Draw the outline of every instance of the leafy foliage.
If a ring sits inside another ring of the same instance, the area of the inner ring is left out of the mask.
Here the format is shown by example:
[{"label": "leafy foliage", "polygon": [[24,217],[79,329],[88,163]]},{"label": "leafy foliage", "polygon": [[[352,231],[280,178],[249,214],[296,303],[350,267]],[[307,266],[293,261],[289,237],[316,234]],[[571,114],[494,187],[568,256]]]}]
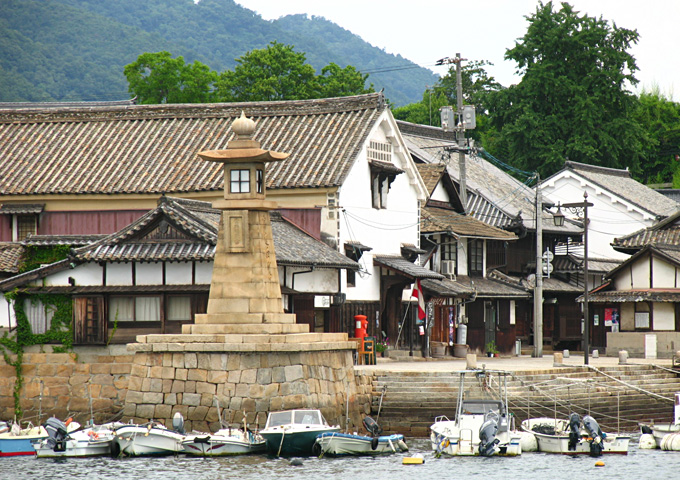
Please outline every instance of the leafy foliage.
[{"label": "leafy foliage", "polygon": [[27,272],[35,269],[44,264],[50,264],[68,257],[70,249],[70,245],[58,245],[46,247],[40,246],[28,245],[25,250],[23,261],[19,269],[20,273]]},{"label": "leafy foliage", "polygon": [[506,59],[517,61],[519,73],[524,74],[520,83],[495,93],[491,99],[490,117],[499,134],[488,148],[492,150],[498,145],[506,146],[509,159],[519,168],[532,171],[537,170],[544,176],[561,169],[565,158],[580,162],[617,168],[628,166],[634,174],[639,174],[641,161],[644,155],[645,133],[632,116],[636,105],[635,97],[625,89],[627,85],[637,83],[634,74],[637,69],[634,59],[627,49],[639,39],[636,31],[610,26],[606,20],[580,15],[568,3],[562,3],[560,10],[554,10],[552,2],[539,3],[534,14],[528,17],[529,25],[527,32],[514,47],[506,51]]},{"label": "leafy foliage", "polygon": [[138,102],[144,104],[179,103],[197,103],[210,102],[213,98],[212,92],[214,83],[217,79],[217,73],[211,70],[205,65],[197,61],[189,65],[185,64],[183,57],[173,59],[170,53],[166,51],[155,53],[145,53],[139,56],[137,60],[124,68],[124,72],[129,84],[129,91],[138,98]]},{"label": "leafy foliage", "polygon": [[[58,343],[62,346],[53,348],[53,352],[64,352],[71,349],[73,337],[72,324],[72,302],[69,295],[49,295],[45,294],[29,295],[16,290],[4,294],[7,301],[13,303],[17,325],[12,335],[6,331],[0,339],[0,345],[5,363],[14,367],[16,379],[13,390],[15,413],[19,419],[23,415],[20,403],[21,390],[23,386],[23,357],[26,347],[34,345],[44,345],[50,343]],[[47,312],[51,312],[52,316],[50,325],[46,332],[39,334],[34,334],[25,311],[24,306],[26,299],[36,304],[40,302]]]},{"label": "leafy foliage", "polygon": [[680,188],[680,119],[680,104],[671,101],[657,92],[648,93],[644,92],[640,95],[633,117],[645,131],[649,140],[645,145],[645,161],[642,166],[641,180],[646,183],[673,183],[673,188]]}]

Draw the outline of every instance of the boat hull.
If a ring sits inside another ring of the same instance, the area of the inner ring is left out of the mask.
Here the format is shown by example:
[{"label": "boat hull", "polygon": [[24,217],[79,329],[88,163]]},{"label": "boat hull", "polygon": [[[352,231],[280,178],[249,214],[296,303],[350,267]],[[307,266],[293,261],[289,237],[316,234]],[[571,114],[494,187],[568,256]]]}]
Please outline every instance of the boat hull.
[{"label": "boat hull", "polygon": [[143,425],[127,425],[117,429],[113,447],[113,455],[137,456],[160,455],[169,455],[185,451],[182,444],[184,436],[168,429],[155,427],[149,428]]},{"label": "boat hull", "polygon": [[[479,447],[478,427],[474,428],[460,428],[455,421],[447,420],[435,422],[431,427],[430,441],[431,439],[432,450],[439,454],[444,454],[452,456],[480,456]],[[521,455],[521,435],[519,432],[508,431],[504,432],[499,432],[496,437],[499,441],[494,456],[514,456]]]},{"label": "boat hull", "polygon": [[[537,441],[539,452],[571,455],[586,454],[591,455],[591,443],[584,433],[571,451],[569,448],[569,434],[565,432],[567,425],[565,421],[557,419],[558,431],[555,435],[534,431],[531,425],[540,424],[555,424],[555,420],[548,418],[537,418],[522,422],[522,430],[534,435]],[[602,441],[603,448],[601,454],[627,454],[630,440],[630,436],[626,435],[609,434],[604,434]]]},{"label": "boat hull", "polygon": [[192,455],[203,456],[220,456],[239,455],[263,452],[266,448],[266,443],[263,438],[250,432],[244,433],[242,430],[232,431],[232,435],[221,430],[213,434],[190,435],[186,437],[182,443],[185,453]]},{"label": "boat hull", "polygon": [[666,435],[680,433],[680,424],[675,424],[671,423],[669,424],[660,424],[650,425],[649,428],[651,428],[653,436],[656,442],[658,448],[661,448],[662,443],[663,439]]},{"label": "boat hull", "polygon": [[316,444],[320,453],[333,456],[356,455],[372,455],[389,454],[406,451],[408,450],[405,443],[402,435],[397,434],[386,436],[379,436],[375,449],[373,446],[373,438],[368,436],[354,435],[338,433],[325,433],[320,435],[316,439]]},{"label": "boat hull", "polygon": [[11,432],[7,432],[0,434],[0,457],[26,455],[35,455],[35,449],[33,444],[47,438],[47,431],[42,427],[32,427],[32,428],[22,430],[18,435]]},{"label": "boat hull", "polygon": [[270,454],[284,456],[309,456],[313,455],[313,449],[317,436],[324,433],[339,432],[339,427],[320,427],[318,428],[294,429],[293,428],[267,432],[263,430],[260,433],[266,442],[267,450]]}]

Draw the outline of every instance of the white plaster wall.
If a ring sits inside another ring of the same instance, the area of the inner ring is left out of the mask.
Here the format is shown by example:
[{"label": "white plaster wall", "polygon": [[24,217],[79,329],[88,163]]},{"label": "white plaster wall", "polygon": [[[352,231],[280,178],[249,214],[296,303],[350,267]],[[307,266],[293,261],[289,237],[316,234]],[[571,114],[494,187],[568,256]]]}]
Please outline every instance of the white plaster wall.
[{"label": "white plaster wall", "polygon": [[614,279],[615,290],[627,290],[631,289],[631,271],[629,267],[623,269],[618,273]]},{"label": "white plaster wall", "polygon": [[[162,285],[163,281],[163,267],[162,263],[137,263],[135,266],[135,280],[137,285]],[[191,274],[187,279],[191,280]]]},{"label": "white plaster wall", "polygon": [[16,326],[16,320],[14,312],[13,305],[5,299],[4,295],[0,295],[0,328],[6,328],[10,326]]},{"label": "white plaster wall", "polygon": [[[626,259],[628,255],[615,251],[610,244],[615,238],[623,236],[654,224],[655,219],[631,204],[601,188],[588,185],[571,172],[566,171],[544,182],[542,188],[545,199],[557,203],[575,203],[584,201],[583,193],[588,192],[588,201],[593,203],[593,207],[589,207],[588,214],[590,220],[588,254],[594,258],[603,258]],[[569,218],[575,218],[574,214],[563,209],[563,213]]]},{"label": "white plaster wall", "polygon": [[[173,285],[188,285],[192,283],[192,262],[183,262],[179,263],[173,262],[168,262],[165,267],[166,269],[166,284]],[[204,283],[209,283],[210,281]]]},{"label": "white plaster wall", "polygon": [[664,260],[653,256],[653,288],[676,288],[676,267]]},{"label": "white plaster wall", "polygon": [[211,284],[213,268],[213,262],[211,261],[209,262],[196,262],[195,279],[196,284]]},{"label": "white plaster wall", "polygon": [[[347,300],[379,301],[380,269],[373,266],[373,255],[401,255],[400,248],[402,243],[419,244],[419,199],[423,196],[419,177],[414,179],[414,167],[406,149],[399,146],[400,136],[394,137],[389,120],[384,118],[368,137],[365,145],[339,191],[338,203],[347,213],[340,216],[339,227],[339,246],[341,250],[345,242],[358,241],[374,249],[364,253],[359,261],[366,273],[356,273],[356,287],[347,287],[343,275],[343,290],[347,295]],[[373,209],[372,204],[370,170],[366,155],[366,147],[370,140],[393,143],[392,163],[405,172],[396,176],[390,188],[387,199],[387,209]]]},{"label": "white plaster wall", "polygon": [[431,195],[430,199],[432,200],[445,202],[449,203],[450,199],[449,195],[445,188],[444,188],[441,183],[442,182],[438,183],[434,191]]},{"label": "white plaster wall", "polygon": [[636,289],[643,288],[650,288],[650,274],[648,258],[646,255],[645,257],[640,259],[641,261],[636,262],[631,266],[632,274],[633,281],[632,288]]},{"label": "white plaster wall", "polygon": [[[285,271],[286,279],[283,283],[284,267],[278,267],[280,283],[300,292],[319,293],[334,294],[339,292],[338,275],[336,270],[322,269],[315,270],[307,273],[308,268],[302,268],[286,267]],[[293,278],[293,272],[307,272],[298,274]]]},{"label": "white plaster wall", "polygon": [[675,303],[663,303],[659,302],[653,304],[653,327],[654,331],[675,331]]},{"label": "white plaster wall", "polygon": [[45,285],[54,286],[65,286],[69,285],[68,278],[72,277],[75,281],[76,286],[98,286],[102,284],[102,267],[97,263],[91,262],[76,266],[74,269],[68,269],[49,276],[44,279]]},{"label": "white plaster wall", "polygon": [[132,286],[132,263],[110,263],[106,265],[106,285],[111,286]]}]

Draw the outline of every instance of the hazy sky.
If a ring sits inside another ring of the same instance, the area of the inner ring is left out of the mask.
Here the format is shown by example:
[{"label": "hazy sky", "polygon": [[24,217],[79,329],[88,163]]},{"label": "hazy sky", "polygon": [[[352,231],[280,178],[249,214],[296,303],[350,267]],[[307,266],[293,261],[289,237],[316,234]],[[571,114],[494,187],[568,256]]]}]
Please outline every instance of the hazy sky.
[{"label": "hazy sky", "polygon": [[[399,54],[442,75],[446,73],[446,68],[433,66],[438,59],[460,53],[462,57],[472,60],[487,60],[495,64],[486,70],[505,86],[519,82],[514,73],[516,64],[503,58],[506,50],[514,46],[515,41],[526,33],[528,24],[525,17],[536,11],[538,0],[422,0],[418,1],[388,0],[235,0],[240,4],[259,13],[266,19],[274,19],[289,14],[305,13],[323,17],[358,35],[371,44],[391,53]],[[636,59],[639,70],[636,75],[640,82],[635,91],[657,87],[666,95],[680,102],[680,51],[677,37],[680,18],[680,0],[570,0],[570,4],[583,14],[602,18],[623,28],[637,29],[641,39],[630,51]],[[354,65],[361,70],[362,65]]]}]

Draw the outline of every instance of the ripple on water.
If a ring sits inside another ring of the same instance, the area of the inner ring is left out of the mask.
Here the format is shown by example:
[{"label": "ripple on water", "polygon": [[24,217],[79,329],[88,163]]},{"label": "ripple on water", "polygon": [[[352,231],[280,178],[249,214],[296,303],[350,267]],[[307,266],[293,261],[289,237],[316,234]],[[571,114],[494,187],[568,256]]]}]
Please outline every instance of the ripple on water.
[{"label": "ripple on water", "polygon": [[[632,441],[629,455],[614,455],[602,457],[605,467],[595,467],[596,459],[586,456],[575,457],[534,453],[529,453],[513,458],[434,458],[425,439],[411,439],[407,441],[411,449],[408,453],[376,457],[303,459],[302,466],[291,466],[289,459],[279,459],[258,455],[216,458],[205,458],[182,456],[173,457],[62,459],[37,459],[33,457],[12,457],[0,458],[0,480],[43,480],[69,478],[86,478],[90,480],[124,480],[131,479],[154,480],[224,480],[306,479],[391,480],[448,479],[522,480],[526,479],[549,480],[581,480],[595,477],[625,479],[639,479],[652,477],[656,480],[677,478],[680,470],[680,452],[666,452],[659,450],[637,450],[637,440]],[[402,457],[421,454],[425,457],[425,465],[402,465]]]}]

